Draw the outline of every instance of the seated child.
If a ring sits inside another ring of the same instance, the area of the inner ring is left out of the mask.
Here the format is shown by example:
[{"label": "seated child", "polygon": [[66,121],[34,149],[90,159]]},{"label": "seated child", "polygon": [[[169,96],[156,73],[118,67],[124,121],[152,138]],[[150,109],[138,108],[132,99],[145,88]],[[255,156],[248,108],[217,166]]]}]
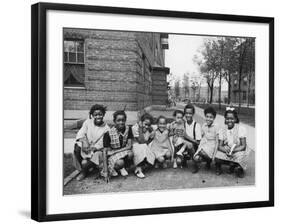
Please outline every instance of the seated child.
[{"label": "seated child", "polygon": [[151,150],[154,155],[155,155],[156,161],[155,168],[159,168],[159,163],[164,168],[168,167],[167,166],[166,160],[170,160],[171,158],[172,152],[172,148],[169,137],[169,131],[167,128],[167,121],[165,117],[164,116],[160,116],[157,120],[157,128],[155,131],[155,135],[153,140],[151,144]]},{"label": "seated child", "polygon": [[216,115],[216,111],[211,107],[209,107],[204,110],[205,117],[205,121],[206,121],[202,126],[201,130],[202,134],[202,137],[200,143],[196,152],[194,156],[194,161],[198,164],[197,168],[198,166],[197,173],[199,169],[199,165],[202,161],[206,162],[206,169],[210,169],[212,160],[213,160],[215,154],[218,146],[218,141],[219,129],[217,125],[214,122]]},{"label": "seated child", "polygon": [[[175,149],[175,154],[174,156],[175,158],[179,157],[183,157],[183,153],[185,150],[188,144],[188,142],[184,139],[185,133],[185,124],[183,119],[184,115],[183,111],[179,110],[175,110],[173,114],[175,121],[172,122],[169,126],[170,134],[172,137],[172,143]],[[177,168],[176,158],[175,160],[174,158],[173,167],[176,168]]]}]

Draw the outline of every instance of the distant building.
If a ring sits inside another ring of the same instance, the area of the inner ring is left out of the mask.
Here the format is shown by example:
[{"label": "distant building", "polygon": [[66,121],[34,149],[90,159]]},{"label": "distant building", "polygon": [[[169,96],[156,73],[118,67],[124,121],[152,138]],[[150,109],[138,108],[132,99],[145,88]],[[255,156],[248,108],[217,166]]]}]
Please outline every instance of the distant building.
[{"label": "distant building", "polygon": [[[247,103],[251,104],[255,104],[255,78],[254,74],[243,74],[241,80],[241,88],[240,92],[241,102],[243,104],[247,104]],[[232,82],[231,87],[232,85],[231,98],[231,102],[234,103],[239,103],[239,78],[238,74],[234,74],[232,77]]]},{"label": "distant building", "polygon": [[126,107],[126,111],[138,111],[153,104],[162,105],[166,104],[168,95],[167,90],[167,81],[166,76],[169,72],[169,68],[165,67],[164,61],[165,57],[165,49],[168,49],[168,34],[136,32],[124,32],[66,28],[63,30],[64,38],[64,111],[88,111],[93,104],[98,103],[107,106],[108,110],[113,111]]},{"label": "distant building", "polygon": [[[209,102],[210,96],[210,88],[209,90],[208,86],[201,86],[199,89],[199,87],[195,90],[194,90],[191,88],[190,87],[189,93],[189,97],[192,101],[203,102]],[[213,92],[213,102],[215,103],[219,101],[219,89],[218,87],[214,87]],[[221,100],[224,104],[225,100],[226,97],[227,99],[228,91],[224,90],[223,90],[221,92]]]}]

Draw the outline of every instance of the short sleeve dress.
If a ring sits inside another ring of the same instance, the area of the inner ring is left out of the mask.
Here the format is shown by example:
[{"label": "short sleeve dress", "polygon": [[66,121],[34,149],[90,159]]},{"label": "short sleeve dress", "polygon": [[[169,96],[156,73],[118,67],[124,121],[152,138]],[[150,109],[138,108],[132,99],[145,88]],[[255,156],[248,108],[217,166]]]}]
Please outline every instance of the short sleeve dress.
[{"label": "short sleeve dress", "polygon": [[155,156],[156,159],[160,157],[164,157],[167,152],[171,152],[172,154],[172,147],[169,138],[169,132],[167,129],[162,132],[158,129],[155,131],[155,135],[154,139],[151,144],[151,150]]},{"label": "short sleeve dress", "polygon": [[[98,151],[94,152],[90,151],[89,153],[85,153],[85,152],[81,150],[81,156],[83,159],[87,159],[91,160],[94,164],[99,165],[101,161],[99,160],[102,148],[104,147],[103,144],[103,137],[106,132],[110,130],[109,126],[105,123],[100,126],[96,126],[94,123],[93,119],[88,119],[86,120],[85,120],[81,128],[78,132],[76,136],[76,145],[77,143],[79,147],[83,147],[80,141],[79,143],[79,139],[85,139],[88,143],[90,145],[94,146]],[[73,157],[73,162],[75,167],[76,167],[80,166],[78,161],[77,161],[76,157]]]},{"label": "short sleeve dress", "polygon": [[[247,138],[246,128],[238,124],[235,124],[233,128],[229,130],[226,126],[219,131],[219,141],[223,141],[223,145],[227,145],[231,148],[234,144],[239,145],[240,145],[240,139],[243,138]],[[247,159],[250,151],[248,147],[246,147],[246,150],[233,153],[232,157],[227,156],[225,152],[217,151],[215,158],[222,159],[220,160],[230,161],[238,164],[244,169],[246,169],[247,165]]]},{"label": "short sleeve dress", "polygon": [[213,158],[214,152],[215,152],[216,142],[216,138],[218,137],[219,133],[219,129],[218,125],[214,123],[210,126],[208,126],[205,122],[202,126],[201,130],[202,136],[197,152],[201,151],[202,150],[210,157],[208,158]]}]

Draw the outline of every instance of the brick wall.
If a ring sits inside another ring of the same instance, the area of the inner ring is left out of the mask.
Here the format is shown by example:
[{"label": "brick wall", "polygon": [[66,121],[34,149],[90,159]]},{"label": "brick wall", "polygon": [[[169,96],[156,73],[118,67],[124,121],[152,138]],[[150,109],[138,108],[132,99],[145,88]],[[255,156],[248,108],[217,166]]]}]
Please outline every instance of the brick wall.
[{"label": "brick wall", "polygon": [[152,68],[157,60],[159,65],[164,65],[164,51],[159,47],[157,55],[155,52],[155,44],[160,44],[160,34],[146,33],[126,32],[74,29],[64,29],[64,39],[80,39],[84,40],[85,50],[85,75],[84,88],[64,88],[64,110],[88,110],[93,104],[97,103],[106,105],[109,110],[114,110],[123,109],[126,105],[126,110],[137,111],[152,104]]}]

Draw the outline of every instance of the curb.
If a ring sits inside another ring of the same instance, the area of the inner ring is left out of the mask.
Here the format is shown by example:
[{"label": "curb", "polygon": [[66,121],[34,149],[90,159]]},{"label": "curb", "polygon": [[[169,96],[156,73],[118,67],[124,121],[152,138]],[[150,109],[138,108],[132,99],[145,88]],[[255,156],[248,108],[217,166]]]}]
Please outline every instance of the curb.
[{"label": "curb", "polygon": [[64,181],[63,185],[65,186],[74,178],[81,172],[77,170],[74,171],[69,175],[65,178],[64,177]]}]

